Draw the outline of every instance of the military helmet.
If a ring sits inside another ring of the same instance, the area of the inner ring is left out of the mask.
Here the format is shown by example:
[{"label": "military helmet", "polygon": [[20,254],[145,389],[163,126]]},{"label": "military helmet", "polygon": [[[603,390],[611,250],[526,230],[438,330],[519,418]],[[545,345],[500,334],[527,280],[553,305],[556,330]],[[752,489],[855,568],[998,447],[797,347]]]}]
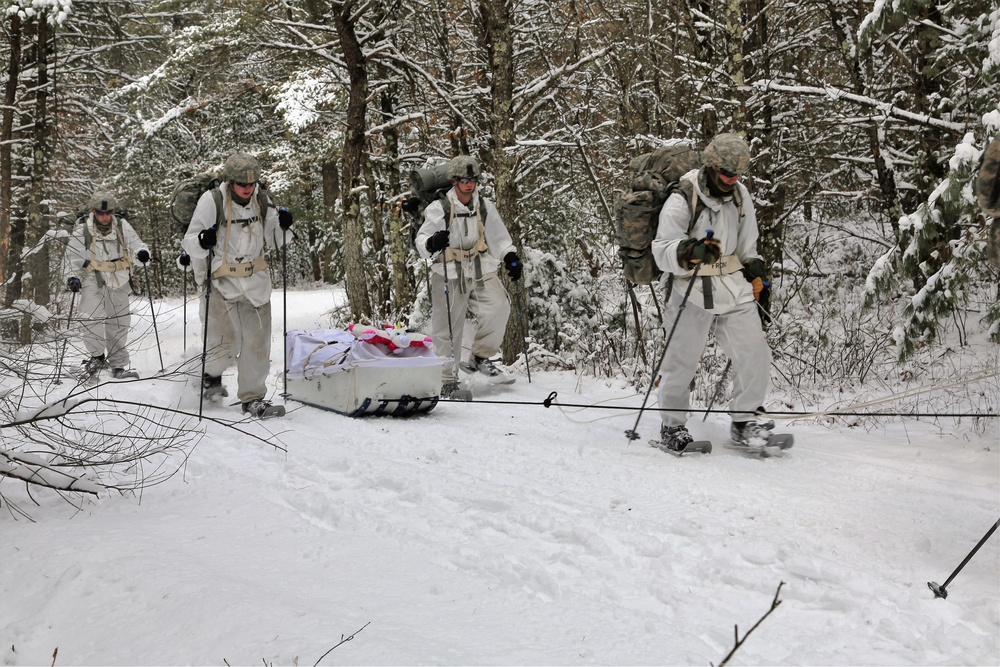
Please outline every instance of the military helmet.
[{"label": "military helmet", "polygon": [[117,202],[111,192],[100,190],[94,192],[88,203],[88,208],[93,210],[102,211],[114,211],[117,207]]},{"label": "military helmet", "polygon": [[461,155],[452,159],[449,163],[448,174],[449,178],[479,178],[481,171],[478,161],[473,157],[466,155]]},{"label": "military helmet", "polygon": [[260,166],[258,161],[254,156],[244,153],[234,153],[228,157],[224,165],[222,175],[224,180],[230,183],[256,183],[260,177]]},{"label": "military helmet", "polygon": [[702,154],[702,163],[717,170],[721,169],[741,175],[746,171],[750,161],[750,150],[745,141],[737,135],[729,133],[722,133],[713,138]]}]

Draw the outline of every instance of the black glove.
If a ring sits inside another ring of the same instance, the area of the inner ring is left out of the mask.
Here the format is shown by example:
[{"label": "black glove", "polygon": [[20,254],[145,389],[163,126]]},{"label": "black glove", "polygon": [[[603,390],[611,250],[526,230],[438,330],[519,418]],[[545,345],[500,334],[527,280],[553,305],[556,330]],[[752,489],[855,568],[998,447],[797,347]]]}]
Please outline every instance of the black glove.
[{"label": "black glove", "polygon": [[67,279],[67,286],[70,291],[75,292],[79,292],[82,286],[80,279],[77,277],[71,277]]},{"label": "black glove", "polygon": [[186,267],[190,266],[191,262],[191,258],[186,252],[182,252],[178,259],[178,264],[182,267]]},{"label": "black glove", "polygon": [[721,247],[719,241],[709,236],[702,239],[686,239],[677,246],[677,255],[680,265],[687,269],[693,269],[696,264],[703,263],[711,264],[717,262],[721,257]]},{"label": "black glove", "polygon": [[503,259],[506,269],[511,281],[518,281],[521,277],[523,269],[523,265],[515,252],[508,252]]},{"label": "black glove", "polygon": [[449,245],[449,230],[440,230],[427,239],[425,248],[431,253],[435,253],[444,249]]},{"label": "black glove", "polygon": [[145,264],[150,261],[150,256],[148,250],[144,249],[140,249],[136,254],[136,258],[140,263]]},{"label": "black glove", "polygon": [[407,213],[413,214],[419,211],[419,208],[421,200],[416,197],[406,197],[401,200],[400,205],[401,210]]},{"label": "black glove", "polygon": [[758,313],[761,319],[762,326],[766,328],[771,323],[770,308],[771,283],[764,280],[762,289],[757,300],[758,306]]},{"label": "black glove", "polygon": [[199,245],[204,249],[208,250],[214,248],[217,244],[217,231],[214,226],[200,231],[198,237]]},{"label": "black glove", "polygon": [[278,208],[278,221],[281,229],[286,231],[293,225],[293,217],[291,212],[285,207]]}]

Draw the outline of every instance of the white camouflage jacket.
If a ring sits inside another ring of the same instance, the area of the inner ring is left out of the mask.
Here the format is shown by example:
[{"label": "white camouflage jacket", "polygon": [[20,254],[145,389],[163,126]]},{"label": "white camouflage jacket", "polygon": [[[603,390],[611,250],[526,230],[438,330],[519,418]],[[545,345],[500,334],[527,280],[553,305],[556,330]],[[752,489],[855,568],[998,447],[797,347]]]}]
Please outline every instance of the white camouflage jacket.
[{"label": "white camouflage jacket", "polygon": [[[126,219],[113,216],[112,221],[107,233],[100,233],[91,213],[84,222],[76,226],[67,245],[65,257],[68,266],[67,277],[77,276],[82,283],[95,282],[100,285],[96,272],[89,266],[92,259],[103,261],[116,261],[127,256],[133,265],[139,264],[134,256],[141,249],[147,248],[132,226]],[[130,271],[127,267],[113,272],[100,272],[100,278],[109,289],[120,289],[128,286]],[[121,238],[117,231],[121,228]],[[88,247],[87,236],[91,241]]]},{"label": "white camouflage jacket", "polygon": [[[688,279],[680,277],[690,271],[678,263],[677,247],[686,238],[703,238],[709,229],[713,230],[715,239],[719,240],[722,255],[736,255],[745,266],[749,260],[760,257],[757,251],[758,229],[755,210],[750,193],[742,183],[736,183],[743,201],[743,215],[741,221],[738,207],[733,197],[718,199],[703,191],[699,184],[700,170],[694,170],[682,176],[681,180],[690,182],[705,206],[687,233],[690,221],[690,203],[682,193],[676,192],[669,197],[660,212],[656,236],[651,246],[654,259],[661,270],[675,275],[674,295],[683,294],[688,286]],[[727,275],[711,277],[714,306],[710,313],[725,314],[737,305],[754,301],[752,288],[741,271]],[[704,303],[701,280],[697,280],[688,301],[701,307]]]},{"label": "white camouflage jacket", "polygon": [[[487,199],[479,196],[478,190],[474,192],[470,208],[459,202],[453,188],[446,192],[455,216],[449,232],[449,244],[451,248],[470,249],[477,243],[479,236],[475,216],[463,218],[462,214],[474,213],[477,206],[481,207],[488,250],[480,255],[480,264],[483,274],[495,273],[503,258],[507,253],[516,251],[512,239],[495,205]],[[443,206],[439,199],[427,206],[424,213],[424,222],[419,229],[415,239],[418,252],[426,259],[432,257],[426,247],[427,239],[438,231],[446,229],[448,222],[445,218]],[[474,276],[473,262],[464,262],[463,267],[464,276]],[[431,269],[438,275],[444,275],[443,263],[435,261]],[[449,268],[449,278],[453,280],[457,276]]]},{"label": "white camouflage jacket", "polygon": [[[213,251],[212,271],[217,270],[224,262],[233,263],[251,262],[264,255],[266,246],[279,250],[284,244],[284,234],[278,224],[277,209],[269,205],[264,221],[260,220],[256,187],[248,204],[243,206],[231,199],[227,182],[223,182],[219,187],[223,194],[224,219],[232,222],[223,222],[217,233],[217,244]],[[215,225],[217,218],[215,203],[211,190],[203,194],[199,200],[181,246],[191,259],[196,282],[202,286],[205,282],[208,251],[200,246],[198,236],[200,232]],[[244,297],[256,308],[270,302],[272,286],[269,271],[265,269],[246,277],[213,277],[212,285],[227,301]]]}]

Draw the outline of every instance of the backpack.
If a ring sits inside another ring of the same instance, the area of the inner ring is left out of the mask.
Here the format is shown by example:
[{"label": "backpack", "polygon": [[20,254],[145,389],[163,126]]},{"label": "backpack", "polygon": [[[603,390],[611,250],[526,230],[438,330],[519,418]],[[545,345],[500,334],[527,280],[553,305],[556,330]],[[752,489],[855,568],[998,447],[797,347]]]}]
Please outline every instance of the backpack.
[{"label": "backpack", "polygon": [[995,267],[1000,267],[1000,134],[984,150],[975,186],[975,191],[979,205],[984,215],[992,217],[993,221],[987,233],[987,259]]},{"label": "backpack", "polygon": [[[402,197],[400,206],[402,210],[410,215],[410,236],[411,244],[415,245],[415,238],[424,220],[424,212],[429,205],[440,199],[446,221],[450,216],[451,201],[447,196],[448,191],[452,188],[451,178],[448,174],[449,163],[445,162],[428,168],[416,169],[409,172],[410,191]],[[483,223],[486,224],[487,207],[482,206]]]},{"label": "backpack", "polygon": [[[212,191],[217,214],[216,225],[220,228],[225,221],[222,193],[219,189],[221,182],[212,172],[204,172],[178,182],[171,195],[168,206],[170,213],[176,224],[178,233],[183,236],[187,230],[201,196],[208,191]],[[258,204],[260,208],[262,221],[266,218],[269,206],[273,206],[263,183],[258,182],[257,194]]]},{"label": "backpack", "polygon": [[617,198],[614,205],[615,229],[626,280],[634,284],[653,284],[663,272],[656,265],[651,250],[651,243],[656,234],[660,210],[668,198],[676,191],[680,191],[692,204],[691,224],[704,206],[689,184],[679,182],[680,177],[686,173],[701,166],[700,153],[689,143],[677,143],[667,146],[663,146],[632,159],[629,164],[630,185],[628,190]]}]

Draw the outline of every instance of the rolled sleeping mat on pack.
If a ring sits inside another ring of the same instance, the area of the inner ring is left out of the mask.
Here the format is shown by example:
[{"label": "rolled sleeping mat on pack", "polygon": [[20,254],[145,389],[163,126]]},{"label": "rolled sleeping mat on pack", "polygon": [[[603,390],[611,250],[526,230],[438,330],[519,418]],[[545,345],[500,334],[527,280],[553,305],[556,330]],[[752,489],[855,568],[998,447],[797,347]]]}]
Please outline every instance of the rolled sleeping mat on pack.
[{"label": "rolled sleeping mat on pack", "polygon": [[448,163],[442,163],[428,168],[417,169],[409,171],[409,179],[411,187],[414,192],[432,192],[450,185],[450,178],[448,175]]}]

